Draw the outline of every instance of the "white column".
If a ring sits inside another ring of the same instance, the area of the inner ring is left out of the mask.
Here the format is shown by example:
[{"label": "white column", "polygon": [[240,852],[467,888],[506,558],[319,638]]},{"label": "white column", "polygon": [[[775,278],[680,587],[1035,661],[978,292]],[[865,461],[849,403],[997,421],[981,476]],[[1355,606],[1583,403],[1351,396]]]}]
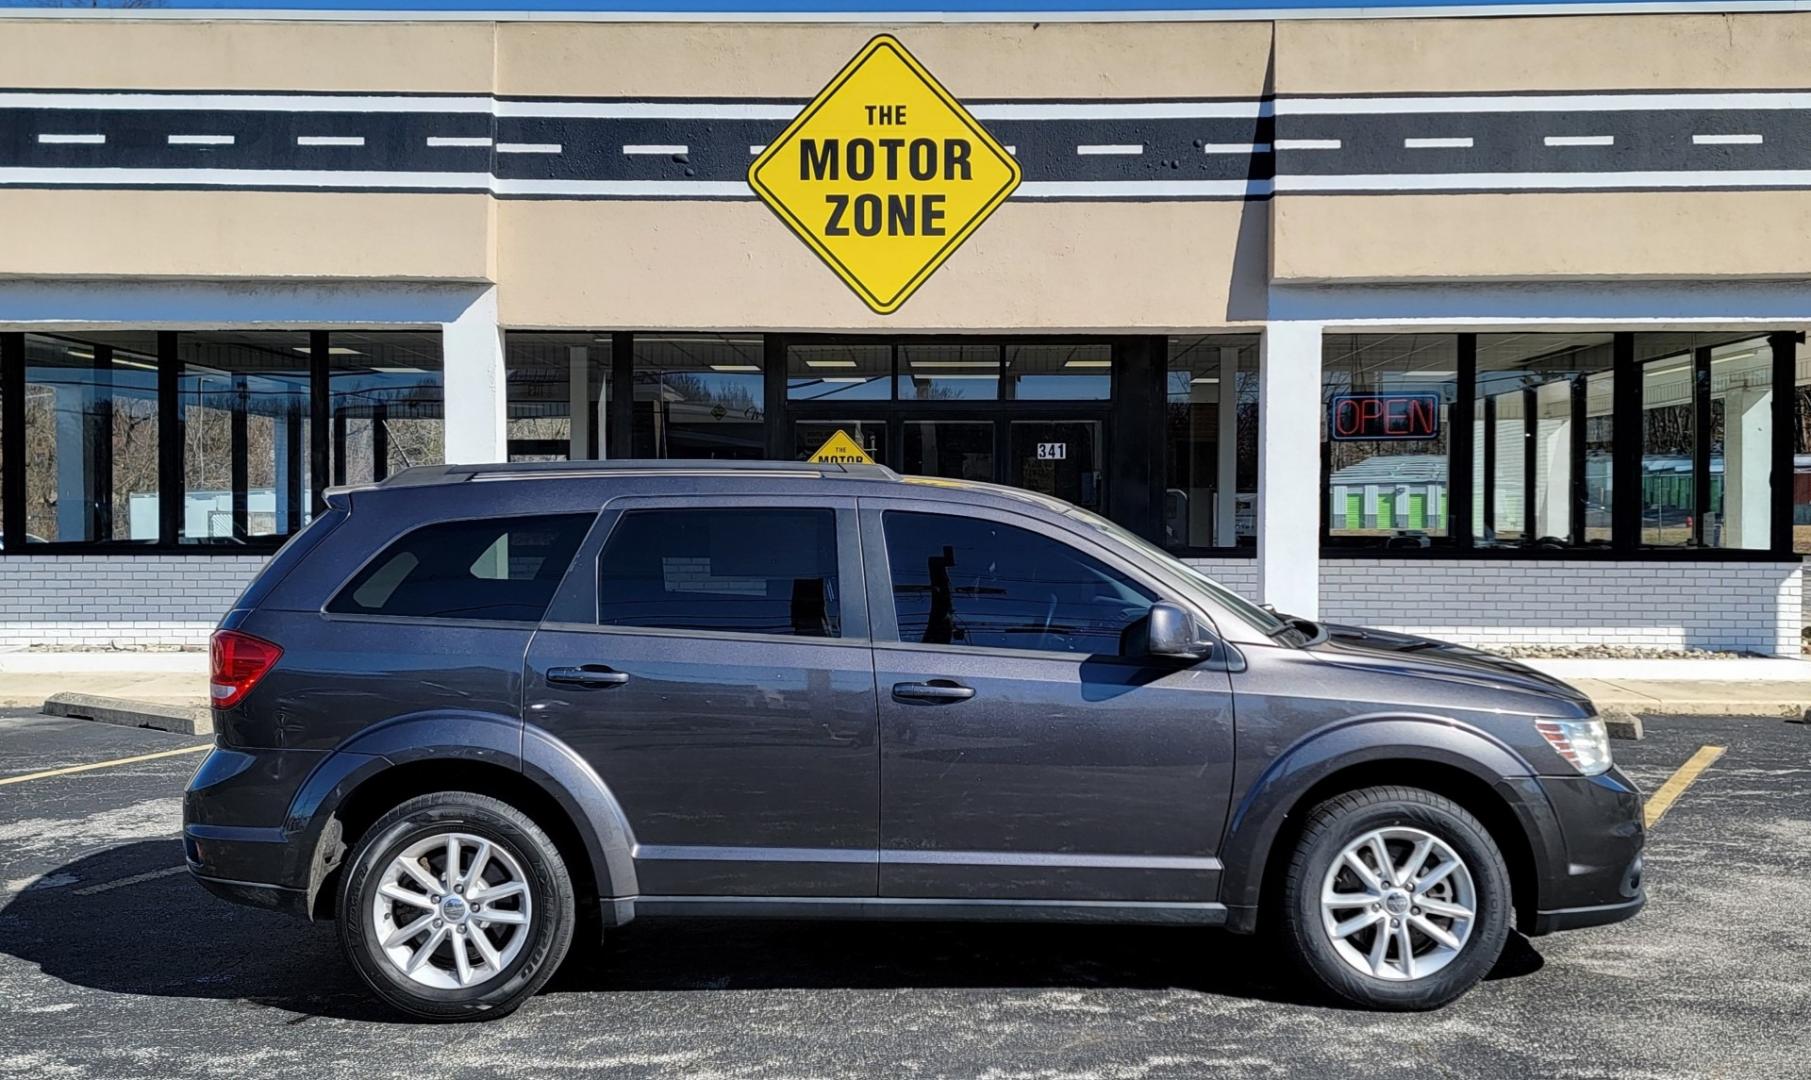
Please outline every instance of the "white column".
[{"label": "white column", "polygon": [[1771,391],[1746,389],[1729,393],[1725,399],[1724,514],[1723,546],[1731,548],[1766,548],[1770,542]]},{"label": "white column", "polygon": [[487,290],[453,321],[442,324],[444,365],[445,455],[447,463],[481,463],[507,460],[506,388],[502,331],[498,325],[496,288]]},{"label": "white column", "polygon": [[571,346],[569,352],[569,460],[576,461],[592,458],[590,442],[589,349],[584,346]]},{"label": "white column", "polygon": [[1302,322],[1271,322],[1266,325],[1260,348],[1258,497],[1257,512],[1257,588],[1259,601],[1273,605],[1281,612],[1312,619],[1318,617],[1318,560],[1320,500],[1321,324]]},{"label": "white column", "polygon": [[1235,348],[1220,348],[1217,393],[1217,464],[1214,544],[1223,547],[1234,547],[1237,542],[1236,522],[1237,510],[1237,424],[1238,398],[1237,375],[1239,350]]}]

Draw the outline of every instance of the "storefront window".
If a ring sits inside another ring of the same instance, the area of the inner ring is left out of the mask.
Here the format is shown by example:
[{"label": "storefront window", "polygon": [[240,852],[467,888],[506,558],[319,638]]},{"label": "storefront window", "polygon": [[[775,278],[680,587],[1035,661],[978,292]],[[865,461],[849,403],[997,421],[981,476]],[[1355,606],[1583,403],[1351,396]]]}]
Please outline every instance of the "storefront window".
[{"label": "storefront window", "polygon": [[1586,544],[1608,544],[1610,533],[1611,423],[1613,406],[1613,336],[1608,334],[1502,334],[1477,337],[1476,387],[1472,417],[1472,535],[1476,547],[1566,547],[1580,537]]},{"label": "storefront window", "polygon": [[696,335],[637,335],[633,347],[634,406],[632,431],[633,457],[650,458],[760,459],[766,456],[763,365],[764,341],[760,336]]},{"label": "storefront window", "polygon": [[1165,479],[1163,498],[1163,541],[1170,548],[1230,547],[1255,536],[1258,376],[1258,338],[1254,335],[1169,338],[1166,380]]},{"label": "storefront window", "polygon": [[1793,551],[1800,554],[1811,553],[1811,344],[1801,340],[1795,347],[1792,449],[1793,516],[1792,521]]},{"label": "storefront window", "polygon": [[443,463],[446,438],[441,335],[437,332],[334,332],[329,341],[330,403],[330,475],[332,484],[361,483],[382,479],[405,468]]},{"label": "storefront window", "polygon": [[901,401],[975,400],[992,400],[1000,397],[1001,351],[997,345],[927,344],[923,345],[902,345],[899,350],[898,396]]},{"label": "storefront window", "polygon": [[1106,400],[1111,398],[1113,357],[1111,347],[1104,344],[1031,344],[1007,346],[1005,350],[1006,396],[1018,400]]},{"label": "storefront window", "polygon": [[886,401],[893,397],[893,347],[885,344],[852,344],[791,345],[787,347],[787,398],[794,402]]},{"label": "storefront window", "polygon": [[66,335],[25,335],[24,451],[26,510],[24,543],[154,541],[158,538],[157,335],[149,331]]},{"label": "storefront window", "polygon": [[1457,398],[1457,338],[1452,335],[1333,335],[1323,338],[1323,441],[1328,447],[1326,531],[1333,543],[1415,550],[1444,544],[1449,539],[1449,436],[1451,407]]},{"label": "storefront window", "polygon": [[1773,433],[1772,349],[1767,337],[1756,337],[1711,347],[1709,358],[1710,426],[1709,467],[1711,490],[1701,541],[1704,546],[1737,549],[1766,549],[1771,543],[1771,461]]},{"label": "storefront window", "polygon": [[[183,425],[184,494],[178,536],[187,543],[243,542],[249,538],[285,535],[300,528],[307,512],[305,464],[308,454],[310,335],[306,332],[195,332],[179,334],[176,347],[181,364],[180,395]],[[145,518],[155,530],[155,500],[147,500]]]},{"label": "storefront window", "polygon": [[510,331],[505,338],[505,352],[508,454],[511,461],[576,460],[601,458],[608,425],[606,407],[610,399],[612,340],[608,334]]}]

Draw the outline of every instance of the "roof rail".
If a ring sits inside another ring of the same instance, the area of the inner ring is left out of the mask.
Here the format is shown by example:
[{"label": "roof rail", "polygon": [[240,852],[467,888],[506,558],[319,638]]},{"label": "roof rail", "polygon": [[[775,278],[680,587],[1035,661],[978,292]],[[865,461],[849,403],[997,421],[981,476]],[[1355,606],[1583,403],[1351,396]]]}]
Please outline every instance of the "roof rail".
[{"label": "roof rail", "polygon": [[805,477],[844,477],[877,480],[897,480],[899,475],[881,465],[784,461],[697,459],[615,459],[607,460],[456,464],[412,467],[392,475],[375,486],[386,488],[435,485],[481,480],[519,479],[650,474],[687,475],[716,474],[781,474]]}]

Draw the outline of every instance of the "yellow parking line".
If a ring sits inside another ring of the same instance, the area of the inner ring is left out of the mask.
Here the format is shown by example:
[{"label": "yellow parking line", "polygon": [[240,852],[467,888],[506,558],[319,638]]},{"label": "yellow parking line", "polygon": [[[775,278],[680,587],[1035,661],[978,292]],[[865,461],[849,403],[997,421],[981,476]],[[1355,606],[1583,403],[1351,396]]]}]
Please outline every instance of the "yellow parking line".
[{"label": "yellow parking line", "polygon": [[0,786],[135,763],[179,755],[196,753],[213,749],[212,744],[207,744],[87,764],[71,766],[10,777],[0,777]]},{"label": "yellow parking line", "polygon": [[1667,779],[1648,801],[1645,808],[1645,826],[1651,829],[1692,783],[1713,763],[1725,753],[1726,747],[1705,745]]}]

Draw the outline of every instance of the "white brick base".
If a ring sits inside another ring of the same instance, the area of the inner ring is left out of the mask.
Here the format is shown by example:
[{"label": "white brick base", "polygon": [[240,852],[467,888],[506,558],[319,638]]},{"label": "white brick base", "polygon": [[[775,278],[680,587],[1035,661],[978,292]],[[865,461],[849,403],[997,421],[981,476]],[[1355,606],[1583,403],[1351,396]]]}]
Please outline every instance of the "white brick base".
[{"label": "white brick base", "polygon": [[[1349,558],[1323,560],[1320,565],[1321,617],[1332,621],[1402,630],[1474,645],[1553,644],[1601,644],[1742,651],[1770,655],[1797,656],[1802,625],[1802,573],[1800,564],[1755,562],[1640,562]],[[1225,584],[1250,596],[1255,585],[1255,559],[1188,560]]]},{"label": "white brick base", "polygon": [[33,556],[0,557],[0,648],[38,645],[58,647],[93,646],[203,645],[213,627],[267,560],[262,556]]},{"label": "white brick base", "polygon": [[[1327,559],[1320,566],[1321,613],[1330,620],[1398,629],[1479,645],[1596,643],[1731,650],[1797,656],[1802,619],[1802,573],[1799,564],[1752,562],[1638,562],[1634,561]],[[0,648],[24,646],[199,645],[265,561],[261,556],[96,556],[0,557]],[[1250,558],[1189,559],[1217,580],[1249,597],[1256,592],[1256,563]]]}]

